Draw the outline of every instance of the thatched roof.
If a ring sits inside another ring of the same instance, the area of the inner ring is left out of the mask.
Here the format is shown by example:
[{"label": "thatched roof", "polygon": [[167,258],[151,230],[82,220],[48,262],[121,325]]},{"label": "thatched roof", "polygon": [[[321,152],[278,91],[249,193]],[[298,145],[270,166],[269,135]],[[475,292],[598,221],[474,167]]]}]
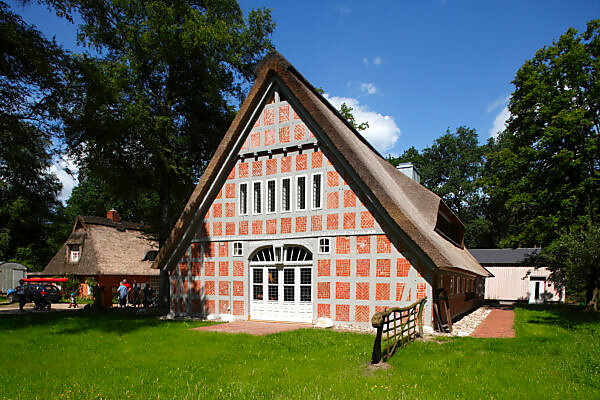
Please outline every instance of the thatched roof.
[{"label": "thatched roof", "polygon": [[[406,176],[384,159],[294,67],[277,52],[273,52],[263,59],[257,69],[255,83],[211,160],[165,244],[161,249],[154,264],[154,268],[173,267],[184,252],[201,218],[206,212],[216,194],[213,182],[219,182],[235,162],[235,157],[243,141],[241,136],[245,135],[265,94],[274,81],[288,92],[289,101],[311,128],[320,143],[337,162],[358,177],[358,183],[372,201],[372,205],[382,218],[380,222],[389,231],[395,234],[427,265],[433,268],[460,271],[482,276],[490,275],[461,244],[464,227],[460,221],[437,195]],[[436,229],[441,214],[458,234],[461,243],[451,242]]]},{"label": "thatched roof", "polygon": [[[142,261],[148,252],[158,248],[156,240],[144,232],[144,226],[138,223],[126,222],[115,222],[107,218],[91,216],[77,216],[71,235],[41,273],[45,275],[61,275],[65,274],[82,275],[158,275],[159,271],[151,269],[151,261]],[[80,245],[81,256],[78,262],[68,262],[68,245]]]}]

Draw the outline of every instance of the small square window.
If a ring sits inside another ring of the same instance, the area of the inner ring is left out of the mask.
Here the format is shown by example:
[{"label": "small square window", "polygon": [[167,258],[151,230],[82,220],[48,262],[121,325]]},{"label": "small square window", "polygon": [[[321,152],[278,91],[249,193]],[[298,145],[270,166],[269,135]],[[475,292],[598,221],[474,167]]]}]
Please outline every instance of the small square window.
[{"label": "small square window", "polygon": [[243,256],[243,251],[242,242],[233,242],[233,256]]},{"label": "small square window", "polygon": [[330,238],[320,238],[319,241],[319,253],[322,254],[329,254],[330,252]]},{"label": "small square window", "polygon": [[74,245],[70,245],[69,248],[69,261],[74,263],[79,261],[80,257],[80,246],[76,244]]}]

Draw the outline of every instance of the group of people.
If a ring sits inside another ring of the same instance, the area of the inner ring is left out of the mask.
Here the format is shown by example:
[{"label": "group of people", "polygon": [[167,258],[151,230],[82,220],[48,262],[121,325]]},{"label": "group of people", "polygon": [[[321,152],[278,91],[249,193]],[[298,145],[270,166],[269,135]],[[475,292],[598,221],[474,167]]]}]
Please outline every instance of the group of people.
[{"label": "group of people", "polygon": [[125,279],[123,279],[116,291],[120,307],[125,307],[130,305],[136,308],[140,306],[147,308],[153,304],[154,290],[151,288],[149,283],[145,283],[143,290],[138,283],[134,280],[132,285]]}]

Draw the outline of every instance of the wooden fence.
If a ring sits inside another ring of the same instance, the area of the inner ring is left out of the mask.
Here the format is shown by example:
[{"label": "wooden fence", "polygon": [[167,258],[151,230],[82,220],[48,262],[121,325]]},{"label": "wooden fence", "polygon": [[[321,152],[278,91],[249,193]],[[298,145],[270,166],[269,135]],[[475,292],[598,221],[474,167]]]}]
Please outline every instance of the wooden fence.
[{"label": "wooden fence", "polygon": [[372,364],[376,364],[391,357],[399,346],[402,347],[418,336],[422,337],[422,317],[424,306],[427,299],[426,297],[406,307],[396,307],[387,309],[374,314],[372,318],[372,326],[378,330],[373,348],[372,359]]}]

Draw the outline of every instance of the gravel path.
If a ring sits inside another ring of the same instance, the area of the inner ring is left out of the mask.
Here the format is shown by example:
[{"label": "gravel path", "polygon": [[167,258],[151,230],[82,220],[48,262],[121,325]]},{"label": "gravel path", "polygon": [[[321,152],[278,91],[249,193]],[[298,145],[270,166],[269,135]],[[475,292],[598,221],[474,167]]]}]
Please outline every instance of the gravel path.
[{"label": "gravel path", "polygon": [[441,333],[435,332],[434,335],[451,336],[470,336],[475,330],[487,317],[491,310],[486,307],[479,307],[479,308],[469,313],[464,315],[458,320],[453,323],[453,329],[452,333]]}]

